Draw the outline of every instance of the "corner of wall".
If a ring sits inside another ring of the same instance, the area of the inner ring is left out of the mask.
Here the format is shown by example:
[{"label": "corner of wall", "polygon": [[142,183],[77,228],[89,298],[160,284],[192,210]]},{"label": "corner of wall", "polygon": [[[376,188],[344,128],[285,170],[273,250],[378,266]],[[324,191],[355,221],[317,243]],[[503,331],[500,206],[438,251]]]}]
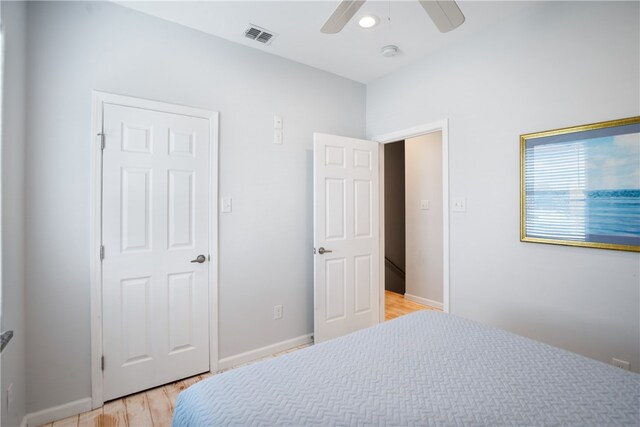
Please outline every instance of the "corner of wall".
[{"label": "corner of wall", "polygon": [[[2,330],[14,330],[14,337],[2,353],[1,380],[0,390],[2,397],[1,424],[9,426],[25,425],[27,421],[26,414],[26,331],[25,304],[24,257],[24,197],[24,152],[26,124],[26,21],[27,5],[23,2],[1,2],[0,9],[3,24],[4,56],[2,103],[2,122],[1,207],[2,223],[1,250],[2,266],[1,278],[2,294]],[[7,407],[7,388],[12,384],[13,394],[12,408]]]}]

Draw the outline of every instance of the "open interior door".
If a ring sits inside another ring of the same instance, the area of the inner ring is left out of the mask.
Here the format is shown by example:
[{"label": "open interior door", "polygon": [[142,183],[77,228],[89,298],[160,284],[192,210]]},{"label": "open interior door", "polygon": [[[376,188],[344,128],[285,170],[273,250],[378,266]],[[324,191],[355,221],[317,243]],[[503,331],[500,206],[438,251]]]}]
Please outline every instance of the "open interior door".
[{"label": "open interior door", "polygon": [[326,134],[314,133],[314,298],[315,302],[314,325],[316,343],[327,340],[379,323],[379,276],[379,185],[378,144],[374,142]]}]

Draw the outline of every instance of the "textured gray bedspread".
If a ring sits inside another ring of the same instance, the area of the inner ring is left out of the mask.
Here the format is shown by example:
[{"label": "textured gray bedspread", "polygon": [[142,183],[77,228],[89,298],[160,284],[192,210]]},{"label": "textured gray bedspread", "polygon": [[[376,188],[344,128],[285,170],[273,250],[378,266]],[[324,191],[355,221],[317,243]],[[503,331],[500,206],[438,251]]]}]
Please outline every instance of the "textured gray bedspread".
[{"label": "textured gray bedspread", "polygon": [[452,425],[475,426],[598,425],[640,425],[640,376],[575,354],[506,332],[453,316],[425,310],[359,332],[269,360],[214,376],[191,387],[178,396],[173,421],[174,426],[258,425],[263,426],[369,426]]}]

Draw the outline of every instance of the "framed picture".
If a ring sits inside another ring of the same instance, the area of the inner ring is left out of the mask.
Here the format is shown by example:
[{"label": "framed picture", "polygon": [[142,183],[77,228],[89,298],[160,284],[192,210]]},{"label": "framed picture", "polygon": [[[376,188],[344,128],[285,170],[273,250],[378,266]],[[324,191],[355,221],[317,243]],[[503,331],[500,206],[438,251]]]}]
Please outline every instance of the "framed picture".
[{"label": "framed picture", "polygon": [[521,241],[640,252],[640,116],[623,119],[521,135],[520,139],[521,183]]}]

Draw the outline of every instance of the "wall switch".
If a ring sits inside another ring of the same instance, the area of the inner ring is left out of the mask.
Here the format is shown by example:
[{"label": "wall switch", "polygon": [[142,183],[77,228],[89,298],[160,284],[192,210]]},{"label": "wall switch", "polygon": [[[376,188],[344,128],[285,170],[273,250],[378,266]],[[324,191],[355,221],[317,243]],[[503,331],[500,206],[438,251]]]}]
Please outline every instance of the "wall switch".
[{"label": "wall switch", "polygon": [[224,196],[221,200],[221,209],[222,213],[231,213],[232,211],[232,199],[230,198],[224,198]]},{"label": "wall switch", "polygon": [[274,115],[274,129],[282,129],[283,127],[283,121],[282,116],[278,115]]},{"label": "wall switch", "polygon": [[273,139],[274,144],[282,144],[282,138],[283,140],[282,134],[282,130],[280,129],[274,129],[274,141]]},{"label": "wall switch", "polygon": [[626,361],[621,360],[614,358],[612,358],[612,365],[619,368],[626,370],[630,370],[630,363]]},{"label": "wall switch", "polygon": [[423,210],[429,210],[430,205],[430,201],[428,200],[420,200],[420,209]]},{"label": "wall switch", "polygon": [[466,212],[466,199],[464,198],[453,198],[452,201],[452,211],[455,212]]},{"label": "wall switch", "polygon": [[6,399],[7,399],[6,404],[7,412],[9,413],[13,413],[13,404],[14,400],[13,387],[13,383],[12,383],[8,386],[7,390]]},{"label": "wall switch", "polygon": [[283,306],[281,305],[276,305],[275,307],[274,305],[273,319],[276,320],[281,319],[283,314]]}]

